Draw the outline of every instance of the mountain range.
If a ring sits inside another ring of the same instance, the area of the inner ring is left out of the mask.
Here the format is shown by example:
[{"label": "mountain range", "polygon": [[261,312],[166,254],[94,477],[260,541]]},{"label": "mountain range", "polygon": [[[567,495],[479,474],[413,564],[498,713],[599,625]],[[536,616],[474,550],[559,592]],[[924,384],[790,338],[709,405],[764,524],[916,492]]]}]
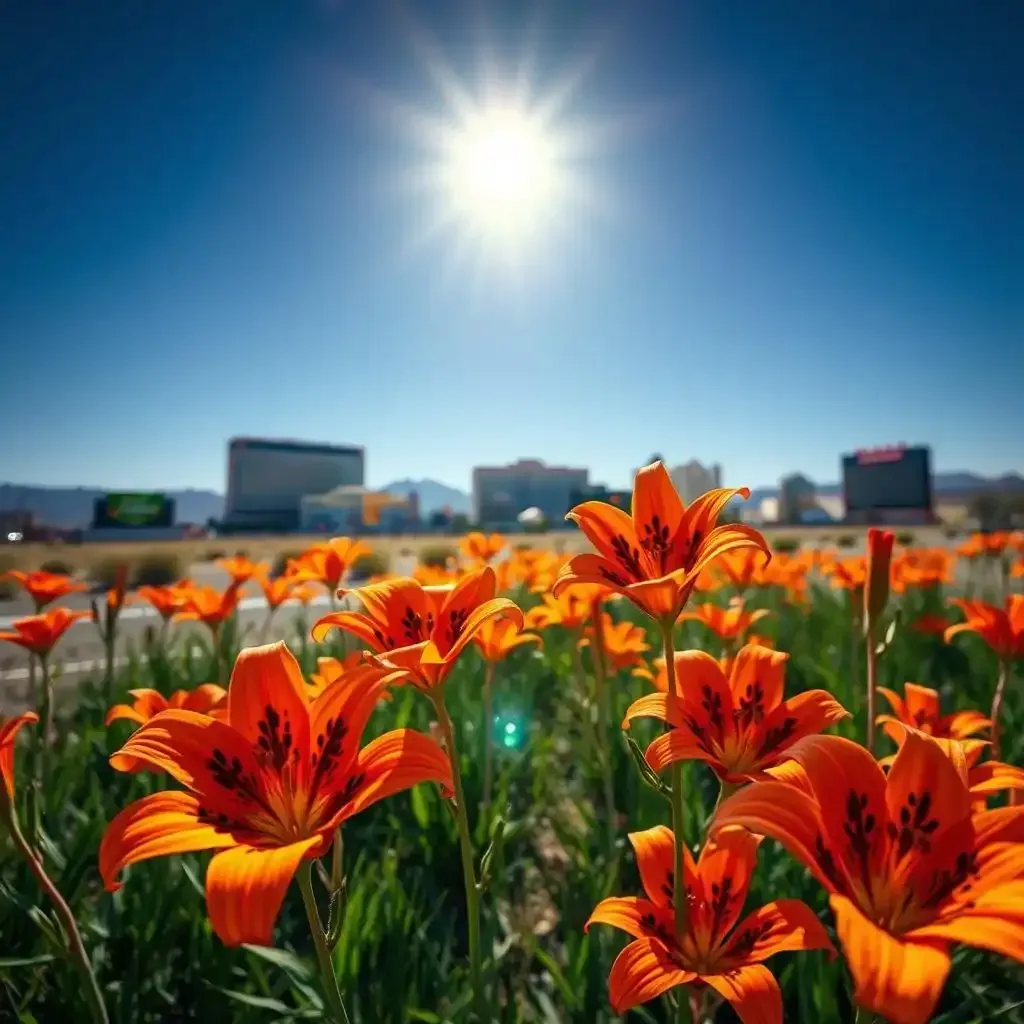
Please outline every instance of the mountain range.
[{"label": "mountain range", "polygon": [[[79,487],[44,487],[0,483],[0,510],[24,509],[33,513],[40,522],[57,528],[72,529],[86,526],[91,522],[94,500],[106,493],[103,489]],[[990,479],[964,470],[935,474],[933,483],[936,497],[948,500],[964,499],[983,491],[1001,491],[1024,492],[1024,477],[1014,472]],[[421,512],[425,515],[447,508],[454,514],[469,514],[470,496],[458,489],[431,479],[403,479],[386,485],[386,491],[407,496],[411,491],[417,491]],[[179,523],[203,523],[221,518],[224,506],[224,496],[209,490],[187,489],[166,492],[176,503],[176,518]],[[761,487],[752,490],[751,501],[756,504],[764,499],[778,496],[778,487]],[[821,496],[839,496],[842,487],[838,482],[815,485]]]}]

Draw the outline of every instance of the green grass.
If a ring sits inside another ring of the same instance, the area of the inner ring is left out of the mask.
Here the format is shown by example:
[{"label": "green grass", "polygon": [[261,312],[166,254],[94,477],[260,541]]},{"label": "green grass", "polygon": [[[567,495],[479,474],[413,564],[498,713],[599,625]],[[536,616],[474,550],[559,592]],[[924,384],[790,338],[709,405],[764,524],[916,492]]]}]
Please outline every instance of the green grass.
[{"label": "green grass", "polygon": [[[546,631],[544,650],[520,649],[497,669],[495,711],[523,737],[520,749],[496,748],[498,806],[509,823],[483,902],[487,982],[502,996],[501,1022],[603,1024],[616,1019],[607,1002],[608,969],[626,938],[603,925],[584,936],[583,924],[600,898],[641,892],[625,833],[668,821],[668,804],[641,781],[617,727],[608,738],[617,807],[624,819],[614,856],[609,854],[600,780],[581,710],[568,637],[554,629]],[[102,891],[95,858],[106,823],[130,801],[165,784],[156,776],[117,774],[106,760],[131,732],[126,722],[103,728],[104,707],[96,686],[87,682],[56,740],[56,773],[42,806],[47,867],[75,910],[112,1018],[121,1024],[191,1021],[246,1022],[323,1019],[312,949],[297,888],[290,891],[277,924],[274,949],[227,949],[211,934],[202,897],[205,856],[169,857],[132,866],[113,896]],[[456,827],[434,787],[422,786],[377,805],[345,825],[346,912],[335,963],[353,1024],[459,1021],[468,1016],[464,901]],[[25,866],[0,842],[0,1021],[83,1021],[79,979],[60,949],[52,947],[32,916],[49,912]],[[861,650],[852,641],[846,596],[815,585],[807,608],[792,608],[773,590],[752,599],[774,613],[757,626],[789,654],[787,696],[815,686],[827,688],[855,714],[839,731],[863,737]],[[879,684],[899,688],[907,678],[941,689],[946,709],[989,706],[995,673],[993,657],[974,636],[950,646],[903,628],[879,661]],[[999,957],[960,949],[936,1017],[946,1024],[1020,1019],[1004,1009],[1024,998],[1024,971]],[[844,962],[816,952],[780,955],[769,962],[783,989],[787,1020],[835,1024],[852,1020]],[[471,651],[457,667],[448,686],[478,858],[487,846],[488,822],[478,812],[482,783],[481,662]],[[832,925],[822,891],[803,868],[772,842],[763,843],[749,905],[784,897],[802,897]],[[207,656],[158,655],[144,668],[137,662],[119,677],[118,687],[155,686],[165,692],[211,679]],[[428,730],[431,707],[415,690],[405,686],[374,716],[365,738],[402,724]],[[696,843],[718,790],[704,765],[686,765],[688,841]],[[1024,702],[1012,687],[1005,709],[1006,760],[1018,763],[1024,751]],[[611,682],[614,724],[649,684],[623,675]],[[678,631],[677,647],[717,648],[702,626],[690,622]],[[941,602],[914,593],[906,599],[902,622]],[[668,1021],[665,1006],[654,1001],[629,1018],[649,1022]],[[291,645],[309,672],[318,650],[296,637]],[[642,747],[656,726],[640,722],[633,730]],[[722,1007],[715,1020],[735,1022],[731,1009]],[[177,635],[203,636],[191,625]]]}]

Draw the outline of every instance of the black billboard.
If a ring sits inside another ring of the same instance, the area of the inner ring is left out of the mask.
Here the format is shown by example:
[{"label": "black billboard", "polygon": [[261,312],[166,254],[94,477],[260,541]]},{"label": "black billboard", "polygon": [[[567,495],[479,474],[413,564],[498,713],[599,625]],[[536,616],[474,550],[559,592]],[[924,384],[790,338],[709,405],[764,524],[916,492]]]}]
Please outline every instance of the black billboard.
[{"label": "black billboard", "polygon": [[847,515],[876,511],[905,510],[931,512],[933,505],[933,493],[930,460],[930,450],[926,446],[867,450],[842,457],[843,487]]},{"label": "black billboard", "polygon": [[166,528],[174,525],[175,509],[174,501],[163,493],[149,492],[119,492],[107,494],[95,500],[94,509],[93,527],[98,529],[111,528],[125,529],[136,528]]}]

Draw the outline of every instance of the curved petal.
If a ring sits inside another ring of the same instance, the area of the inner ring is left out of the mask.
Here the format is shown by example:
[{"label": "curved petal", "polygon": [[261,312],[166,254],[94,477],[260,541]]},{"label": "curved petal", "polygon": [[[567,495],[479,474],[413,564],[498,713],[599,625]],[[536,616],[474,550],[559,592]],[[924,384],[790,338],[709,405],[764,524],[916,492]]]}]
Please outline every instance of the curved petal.
[{"label": "curved petal", "polygon": [[702,980],[722,996],[732,1007],[742,1024],[782,1024],[783,1012],[781,992],[775,978],[767,968],[760,964],[753,964],[725,974],[702,976]]},{"label": "curved petal", "polygon": [[730,551],[754,547],[764,552],[766,556],[766,562],[771,559],[770,550],[762,535],[755,528],[742,524],[730,524],[717,527],[710,532],[698,548],[696,560],[687,573],[688,578],[695,579],[705,568]]},{"label": "curved petal", "polygon": [[770,649],[754,644],[745,644],[737,653],[732,665],[729,681],[734,706],[737,710],[741,726],[759,724],[779,706],[784,697],[785,668],[789,657],[787,653]]},{"label": "curved petal", "polygon": [[937,722],[940,717],[940,702],[938,692],[934,689],[911,682],[905,682],[904,687],[904,704],[905,712],[903,719],[907,724],[919,729],[922,729]]},{"label": "curved petal", "polygon": [[371,622],[369,637],[363,637],[375,651],[386,650],[422,642],[428,639],[434,627],[434,603],[420,583],[411,577],[399,577],[356,589],[348,593],[362,604],[365,613]]},{"label": "curved petal", "polygon": [[968,904],[958,909],[956,915],[948,919],[915,930],[906,937],[924,941],[961,943],[1009,957],[1019,963],[1024,962],[1024,880],[1019,879],[987,889]]},{"label": "curved petal", "polygon": [[117,771],[136,771],[142,768],[165,772],[201,797],[204,806],[235,818],[244,816],[258,808],[261,798],[260,771],[250,743],[226,723],[192,711],[172,709],[161,713],[140,727],[108,761]]},{"label": "curved petal", "polygon": [[361,750],[351,770],[350,779],[342,793],[346,801],[332,819],[332,828],[378,801],[422,782],[436,782],[440,784],[444,795],[452,795],[453,789],[451,763],[445,751],[430,737],[411,729],[398,729],[387,732],[374,740]]},{"label": "curved petal", "polygon": [[847,739],[829,735],[813,735],[802,740],[787,750],[787,755],[799,763],[805,772],[827,833],[829,848],[839,857],[839,866],[862,885],[870,885],[870,876],[877,872],[888,851],[885,825],[887,821],[886,792],[886,777],[881,767],[865,748]]},{"label": "curved petal", "polygon": [[720,964],[739,965],[760,962],[779,952],[803,950],[824,949],[835,955],[835,950],[822,923],[810,908],[800,900],[784,899],[764,904],[744,918],[723,949]]},{"label": "curved petal", "polygon": [[628,584],[621,592],[643,612],[653,618],[660,621],[670,617],[676,619],[693,588],[693,581],[689,579],[684,569],[678,569],[667,575],[653,579]]},{"label": "curved petal", "polygon": [[593,924],[606,924],[625,932],[634,938],[654,938],[668,946],[673,944],[673,915],[669,909],[641,897],[610,897],[600,901],[585,924],[584,931],[588,931]]},{"label": "curved petal", "polygon": [[179,791],[163,791],[146,796],[125,807],[108,825],[101,841],[99,852],[99,869],[106,890],[111,893],[121,887],[116,877],[128,865],[160,856],[225,848],[237,845],[237,841],[231,833],[199,820],[200,802],[195,796]]},{"label": "curved petal", "polygon": [[[621,729],[628,729],[633,721],[638,718],[654,718],[665,723],[669,723],[667,694],[659,692],[645,695],[632,703],[627,710],[621,724]],[[682,725],[681,716],[677,713],[674,717],[673,725]]]},{"label": "curved petal", "polygon": [[893,844],[893,861],[898,873],[896,878],[908,878],[926,866],[932,869],[970,847],[972,838],[971,799],[966,782],[966,770],[961,753],[958,766],[938,742],[913,729],[908,729],[904,742],[896,756],[888,775],[886,790],[887,819],[890,823],[889,834]]},{"label": "curved petal", "polygon": [[[642,557],[632,518],[620,508],[601,501],[588,501],[576,506],[567,514],[566,519],[574,522],[591,542],[600,557],[608,561],[626,582],[635,582],[645,578]],[[574,559],[569,562],[571,567]]]},{"label": "curved petal", "polygon": [[551,592],[554,598],[561,599],[567,589],[574,586],[592,586],[604,588],[625,595],[631,580],[612,562],[602,556],[590,553],[585,553],[572,557],[560,570],[551,587]]},{"label": "curved petal", "polygon": [[352,634],[377,653],[389,650],[386,636],[380,625],[363,612],[341,611],[327,614],[314,623],[311,630],[312,639],[318,643],[324,642],[333,628]]},{"label": "curved petal", "polygon": [[682,520],[679,525],[679,531],[689,538],[692,546],[696,547],[713,531],[718,519],[730,501],[737,497],[747,500],[750,493],[748,488],[715,488],[697,497],[686,509]]},{"label": "curved petal", "polygon": [[258,749],[263,759],[279,772],[292,760],[304,765],[309,755],[309,718],[304,680],[298,662],[282,640],[272,644],[244,649],[237,656],[228,686],[227,707],[227,723]]},{"label": "curved petal", "polygon": [[689,551],[674,551],[684,513],[684,506],[663,463],[658,461],[637,471],[634,481],[632,501],[632,523],[647,577],[655,578],[667,575],[672,570],[685,567],[684,557]]},{"label": "curved petal", "polygon": [[27,711],[17,716],[0,722],[0,775],[3,781],[9,798],[13,798],[14,792],[14,746],[16,737],[21,728],[27,724],[36,724],[39,720],[38,715],[32,711]]},{"label": "curved petal", "polygon": [[710,833],[713,837],[726,828],[742,827],[756,834],[771,837],[783,845],[794,857],[808,868],[828,891],[834,892],[845,883],[838,870],[835,854],[831,849],[818,808],[802,788],[782,782],[757,782],[744,787],[724,801],[711,822]]},{"label": "curved petal", "polygon": [[880,686],[876,688],[876,693],[880,694],[888,703],[892,712],[892,715],[901,720],[905,720],[906,716],[904,700],[895,690]]},{"label": "curved petal", "polygon": [[181,705],[184,709],[197,711],[201,713],[206,713],[211,709],[216,706],[226,697],[227,691],[218,684],[201,684],[190,691],[185,691],[185,697]]},{"label": "curved petal", "polygon": [[656,940],[648,939],[637,939],[627,945],[620,953],[612,965],[609,977],[609,997],[613,1009],[620,1014],[638,1005],[656,998],[675,986],[688,984],[696,979],[696,974],[681,969],[672,958],[664,945]]},{"label": "curved petal", "polygon": [[271,945],[274,925],[288,887],[301,861],[313,850],[323,844],[322,836],[316,835],[285,846],[264,848],[237,846],[219,853],[210,862],[206,876],[206,896],[209,918],[214,931],[226,946],[236,946],[244,944]]},{"label": "curved petal", "polygon": [[[447,601],[441,615],[448,617],[444,628],[444,637],[441,648],[434,639],[425,646],[421,662],[426,665],[450,664],[455,661],[485,623],[500,617],[513,622],[519,630],[523,628],[524,620],[522,610],[508,598],[499,597],[490,599],[471,610],[462,618],[462,612],[468,610],[448,607]],[[493,574],[493,570],[485,566]]]},{"label": "curved petal", "polygon": [[747,831],[738,829],[720,832],[703,846],[696,868],[700,884],[697,904],[692,909],[692,926],[695,932],[704,936],[704,948],[713,949],[720,945],[736,923],[746,901],[751,877],[756,867],[759,839]]},{"label": "curved petal", "polygon": [[978,710],[968,709],[952,713],[941,720],[942,730],[952,738],[960,739],[972,737],[991,728],[991,719]]},{"label": "curved petal", "polygon": [[1008,790],[1017,791],[1024,790],[1024,769],[1019,767],[1001,762],[989,761],[975,766],[969,773],[970,792],[972,796],[987,796],[991,794]]},{"label": "curved petal", "polygon": [[759,764],[776,760],[797,742],[809,736],[815,735],[831,724],[843,718],[849,717],[849,713],[831,694],[823,690],[807,690],[785,701],[768,715],[757,738],[756,760]]},{"label": "curved petal", "polygon": [[720,764],[717,755],[707,749],[701,740],[684,727],[674,728],[658,737],[650,743],[644,755],[651,768],[658,774],[671,764],[693,760],[705,761],[719,767],[724,772],[726,767]]},{"label": "curved petal", "polygon": [[[112,706],[108,711],[103,723],[107,728],[114,722],[120,720],[128,720],[140,724],[146,722],[152,715],[141,712],[136,706],[132,705],[121,704]],[[164,710],[166,707],[166,701],[164,707],[158,710]]]},{"label": "curved petal", "polygon": [[313,792],[332,790],[332,781],[346,776],[349,768],[357,755],[367,723],[381,696],[389,684],[405,673],[391,672],[375,664],[364,664],[347,672],[343,684],[330,686],[319,695],[309,709],[312,768],[311,788]]},{"label": "curved petal", "polygon": [[833,893],[829,901],[835,914],[838,937],[854,981],[856,1003],[894,1024],[924,1024],[931,1018],[950,968],[950,958],[943,942],[911,942],[894,936],[873,923],[846,897]]},{"label": "curved petal", "polygon": [[672,907],[674,892],[674,839],[672,831],[667,826],[659,825],[643,831],[628,833],[628,839],[633,847],[643,888],[652,903],[663,908]]}]

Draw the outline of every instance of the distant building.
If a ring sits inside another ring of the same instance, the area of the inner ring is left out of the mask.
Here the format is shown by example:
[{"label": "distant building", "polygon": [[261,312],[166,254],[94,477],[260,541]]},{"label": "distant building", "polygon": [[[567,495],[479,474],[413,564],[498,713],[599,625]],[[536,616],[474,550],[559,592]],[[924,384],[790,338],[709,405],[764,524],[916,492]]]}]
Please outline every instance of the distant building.
[{"label": "distant building", "polygon": [[847,516],[850,521],[860,523],[905,523],[928,522],[934,519],[934,503],[930,448],[923,446],[900,445],[861,450],[842,457],[843,493]]},{"label": "distant building", "polygon": [[793,474],[779,481],[778,520],[783,523],[798,523],[804,521],[805,511],[817,507],[816,488],[813,482],[801,474]]},{"label": "distant building", "polygon": [[360,485],[343,485],[321,495],[305,495],[300,500],[299,530],[336,535],[373,533],[397,534],[415,531],[420,525],[418,496],[415,491],[406,496],[383,491],[370,491]]},{"label": "distant building", "polygon": [[230,531],[283,532],[300,529],[300,500],[306,495],[320,495],[339,487],[351,486],[362,487],[364,483],[365,453],[362,447],[321,444],[252,438],[235,438],[229,442],[227,492],[223,528]]},{"label": "distant building", "polygon": [[675,488],[685,504],[689,504],[701,495],[713,489],[721,487],[722,473],[721,466],[717,463],[705,468],[698,460],[692,460],[671,470],[670,477]]},{"label": "distant building", "polygon": [[472,474],[471,517],[474,522],[496,528],[516,528],[519,514],[527,509],[536,508],[540,510],[546,522],[555,527],[563,525],[566,512],[573,506],[572,494],[587,489],[589,477],[588,469],[550,466],[539,460],[522,459],[512,464],[498,467],[475,467]]}]

